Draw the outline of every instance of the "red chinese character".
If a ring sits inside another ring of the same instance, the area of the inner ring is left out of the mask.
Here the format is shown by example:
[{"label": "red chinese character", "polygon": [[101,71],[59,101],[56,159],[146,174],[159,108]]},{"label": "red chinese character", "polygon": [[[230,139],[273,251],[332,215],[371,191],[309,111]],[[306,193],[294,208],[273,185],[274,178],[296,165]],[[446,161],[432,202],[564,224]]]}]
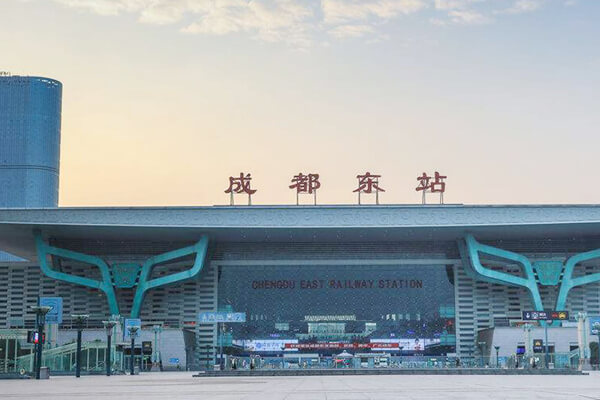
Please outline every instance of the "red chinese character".
[{"label": "red chinese character", "polygon": [[301,173],[295,175],[291,181],[293,184],[289,186],[290,190],[295,188],[297,193],[306,193],[311,194],[318,189],[321,185],[319,181],[319,174],[312,174],[305,175]]},{"label": "red chinese character", "polygon": [[239,177],[229,177],[229,188],[224,193],[246,193],[250,195],[255,193],[257,191],[250,188],[251,174],[246,174],[246,175],[242,172]]},{"label": "red chinese character", "polygon": [[447,176],[442,176],[436,171],[435,173],[434,180],[435,181],[430,184],[431,192],[434,193],[438,192],[440,193],[444,193],[445,191],[445,187],[446,183],[443,180],[447,178]]},{"label": "red chinese character", "polygon": [[444,193],[445,191],[445,183],[443,180],[447,178],[447,176],[442,176],[436,170],[434,177],[434,181],[430,183],[431,177],[427,176],[425,172],[421,176],[417,177],[417,181],[419,181],[419,185],[416,189],[416,191],[425,191],[429,189],[432,193],[437,193],[435,192]]},{"label": "red chinese character", "polygon": [[231,197],[230,196],[231,205],[234,205],[233,196],[234,193],[248,193],[248,204],[251,205],[251,195],[257,191],[250,188],[251,182],[251,174],[245,174],[241,172],[239,177],[229,177],[229,186],[225,193],[229,193]]},{"label": "red chinese character", "polygon": [[353,191],[358,193],[358,204],[361,205],[361,193],[371,194],[374,190],[376,199],[376,204],[379,204],[379,191],[384,192],[386,191],[378,186],[380,175],[374,175],[367,171],[364,175],[357,175],[358,183],[358,188]]},{"label": "red chinese character", "polygon": [[386,191],[378,186],[378,180],[382,175],[373,175],[369,172],[367,172],[363,175],[357,175],[359,187],[352,192],[365,193],[372,193],[374,189],[377,192],[381,191],[382,192]]},{"label": "red chinese character", "polygon": [[419,181],[419,185],[414,189],[417,191],[422,191],[422,203],[426,205],[426,192],[429,191],[432,193],[440,193],[440,204],[443,204],[443,196],[445,189],[446,183],[443,181],[448,177],[440,175],[436,170],[432,181],[431,182],[432,177],[428,176],[424,171],[421,176],[417,177],[417,181]]}]

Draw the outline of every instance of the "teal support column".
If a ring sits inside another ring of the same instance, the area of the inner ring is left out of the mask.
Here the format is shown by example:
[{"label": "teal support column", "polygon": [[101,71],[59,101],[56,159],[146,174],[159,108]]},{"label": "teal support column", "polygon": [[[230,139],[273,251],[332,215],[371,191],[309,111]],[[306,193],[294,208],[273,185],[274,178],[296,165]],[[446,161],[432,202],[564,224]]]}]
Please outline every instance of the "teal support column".
[{"label": "teal support column", "polygon": [[[118,305],[114,289],[112,284],[110,272],[108,265],[101,258],[51,246],[43,241],[40,230],[34,231],[37,254],[42,272],[50,278],[62,281],[99,290],[105,293],[111,315],[119,315],[119,310]],[[100,270],[102,281],[73,275],[54,270],[47,259],[50,254],[61,258],[70,259],[95,266]]]},{"label": "teal support column", "polygon": [[577,254],[568,259],[565,264],[565,268],[563,277],[557,300],[556,309],[559,310],[564,310],[568,294],[571,289],[575,287],[600,281],[600,273],[596,273],[574,278],[572,277],[576,264],[593,259],[600,258],[600,249],[590,251]]},{"label": "teal support column", "polygon": [[[185,281],[196,277],[202,270],[208,246],[208,237],[204,236],[194,245],[157,255],[146,260],[141,268],[137,285],[135,279],[137,272],[136,264],[126,263],[118,263],[113,266],[118,279],[113,283],[109,266],[105,261],[98,257],[72,251],[51,246],[44,242],[40,231],[36,230],[34,234],[37,252],[42,272],[49,277],[55,279],[78,285],[100,290],[106,294],[109,310],[112,315],[120,315],[114,287],[115,285],[119,287],[136,287],[131,317],[138,319],[145,293],[149,290],[157,287]],[[69,259],[96,266],[100,271],[102,280],[98,280],[72,275],[55,270],[47,260],[50,255],[62,258]],[[193,266],[187,270],[158,278],[150,279],[152,270],[157,266],[192,254],[196,254]],[[128,269],[133,270],[132,274],[128,274]]]},{"label": "teal support column", "polygon": [[[205,258],[208,246],[208,236],[204,236],[194,245],[175,250],[152,257],[145,261],[141,269],[140,275],[134,298],[131,315],[132,318],[138,318],[139,316],[144,297],[147,291],[154,288],[175,283],[180,282],[194,278],[200,273],[204,266]],[[193,266],[187,270],[158,278],[150,279],[152,270],[158,265],[196,253],[195,260]]]},{"label": "teal support column", "polygon": [[[554,260],[538,261],[532,264],[528,258],[519,254],[478,243],[472,235],[467,234],[463,242],[459,242],[459,250],[469,276],[475,279],[494,283],[525,287],[530,293],[536,311],[544,311],[539,290],[534,273],[534,266],[538,274],[540,285],[560,286],[554,310],[565,310],[569,291],[575,287],[600,281],[600,273],[596,273],[573,278],[573,273],[577,264],[594,259],[600,258],[600,249],[577,254],[567,259],[565,263]],[[483,266],[480,261],[479,252],[518,263],[523,267],[524,278],[515,276],[502,272],[492,270]]]},{"label": "teal support column", "polygon": [[[529,292],[535,309],[539,311],[543,311],[543,306],[540,294],[535,277],[532,265],[528,258],[519,254],[479,243],[471,234],[467,234],[464,240],[466,248],[459,242],[459,247],[463,256],[468,260],[467,267],[470,266],[477,276],[478,280],[485,281],[491,283],[501,284],[522,287],[526,288]],[[511,261],[521,265],[525,277],[519,277],[503,272],[490,269],[483,266],[480,259],[480,253]]]}]

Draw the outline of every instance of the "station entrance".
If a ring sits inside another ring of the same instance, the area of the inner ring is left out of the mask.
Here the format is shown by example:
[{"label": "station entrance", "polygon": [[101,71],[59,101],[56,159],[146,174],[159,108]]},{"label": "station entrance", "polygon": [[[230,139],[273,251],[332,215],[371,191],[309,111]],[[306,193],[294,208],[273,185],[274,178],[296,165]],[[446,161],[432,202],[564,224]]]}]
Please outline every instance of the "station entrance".
[{"label": "station entrance", "polygon": [[447,356],[455,353],[454,289],[452,268],[443,265],[365,265],[272,266],[244,267],[232,266],[220,267],[218,278],[218,309],[227,312],[243,312],[247,315],[244,323],[220,324],[217,337],[217,358],[221,367],[230,366],[233,361],[235,368],[250,368],[251,363],[257,366],[276,368],[307,368],[316,366],[331,368],[383,368],[402,363],[403,357]]}]

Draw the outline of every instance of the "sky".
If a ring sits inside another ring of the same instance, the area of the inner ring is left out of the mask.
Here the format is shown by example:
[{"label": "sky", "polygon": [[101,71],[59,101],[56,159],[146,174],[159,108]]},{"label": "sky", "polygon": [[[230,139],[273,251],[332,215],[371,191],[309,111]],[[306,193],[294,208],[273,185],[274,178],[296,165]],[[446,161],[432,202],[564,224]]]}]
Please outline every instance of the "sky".
[{"label": "sky", "polygon": [[[67,0],[0,0],[0,71],[57,78],[63,85],[60,191],[60,206],[187,205],[228,204],[228,176],[251,173],[254,204],[296,204],[290,180],[298,173],[320,173],[318,197],[319,204],[356,204],[357,174],[380,174],[380,204],[420,204],[416,177],[438,171],[447,177],[445,203],[486,204],[600,203],[600,184],[596,184],[600,143],[600,0]],[[363,203],[374,203],[373,196],[364,195]],[[239,194],[235,200],[242,205],[247,200]],[[300,200],[310,204],[309,195]]]}]

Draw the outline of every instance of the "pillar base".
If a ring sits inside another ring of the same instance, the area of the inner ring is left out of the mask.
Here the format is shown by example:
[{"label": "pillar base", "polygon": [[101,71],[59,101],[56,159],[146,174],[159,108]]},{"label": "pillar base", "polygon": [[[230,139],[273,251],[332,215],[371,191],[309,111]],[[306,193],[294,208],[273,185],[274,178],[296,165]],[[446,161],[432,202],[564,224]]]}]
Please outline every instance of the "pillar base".
[{"label": "pillar base", "polygon": [[152,362],[151,370],[152,372],[161,371],[159,363],[155,362],[153,364]]},{"label": "pillar base", "polygon": [[592,369],[592,367],[589,359],[584,359],[579,361],[579,370],[582,371],[591,371]]}]

